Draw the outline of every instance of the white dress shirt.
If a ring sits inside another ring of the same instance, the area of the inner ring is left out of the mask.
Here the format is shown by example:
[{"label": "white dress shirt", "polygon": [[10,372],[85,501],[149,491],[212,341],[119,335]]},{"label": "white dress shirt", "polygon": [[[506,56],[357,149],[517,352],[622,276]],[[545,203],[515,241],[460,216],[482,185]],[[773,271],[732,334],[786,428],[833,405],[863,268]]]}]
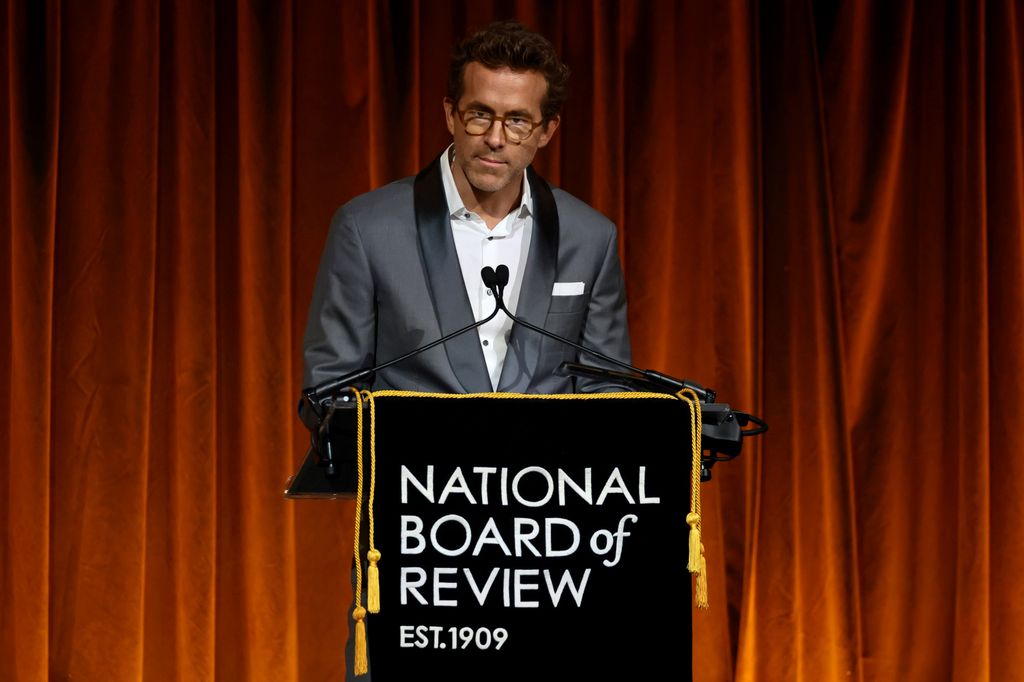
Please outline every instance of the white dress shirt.
[{"label": "white dress shirt", "polygon": [[[440,158],[443,183],[450,214],[452,231],[467,293],[475,320],[483,319],[494,310],[494,298],[483,283],[480,273],[482,268],[488,266],[495,268],[503,263],[509,270],[509,281],[503,295],[506,306],[515,313],[533,228],[532,197],[525,172],[523,173],[521,202],[491,230],[481,217],[467,209],[458,191],[450,164],[450,148]],[[493,388],[497,388],[507,350],[507,345],[513,322],[505,313],[500,312],[495,318],[477,329],[479,339]]]}]

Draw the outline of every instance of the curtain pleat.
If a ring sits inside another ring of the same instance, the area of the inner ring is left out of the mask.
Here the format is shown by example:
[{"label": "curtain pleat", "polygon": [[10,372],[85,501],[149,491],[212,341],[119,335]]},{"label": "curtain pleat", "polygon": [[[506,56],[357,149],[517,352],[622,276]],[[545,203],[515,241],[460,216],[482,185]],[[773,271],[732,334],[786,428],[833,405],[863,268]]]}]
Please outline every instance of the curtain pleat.
[{"label": "curtain pleat", "polygon": [[0,246],[0,624],[0,680],[341,680],[349,615],[352,503],[282,500],[284,482],[302,460],[308,437],[295,414],[306,311],[330,216],[347,199],[419,170],[449,143],[441,109],[451,45],[494,18],[518,18],[549,36],[573,72],[561,127],[535,164],[550,181],[590,203],[618,224],[636,363],[716,387],[722,400],[765,417],[772,427],[703,487],[712,610],[694,613],[694,672],[697,680],[1008,680],[1024,665],[1015,634],[1024,629],[1023,435],[1017,426],[1024,390],[1024,12],[1014,0],[945,3],[688,1],[544,2],[539,0],[291,2],[10,1],[0,14],[4,68],[0,73],[0,215],[7,225]]},{"label": "curtain pleat", "polygon": [[1019,576],[1024,569],[1024,554],[1016,549],[1024,545],[1024,529],[1018,521],[1024,513],[1024,496],[1020,495],[1024,472],[1024,462],[1018,454],[1024,450],[1024,434],[1016,425],[1024,365],[1019,340],[1024,328],[1024,188],[1024,64],[1024,9],[1012,3],[987,3],[985,10],[986,61],[984,65],[986,134],[983,143],[987,173],[983,208],[987,217],[987,239],[984,245],[989,275],[984,284],[989,314],[984,332],[988,366],[987,371],[989,412],[986,433],[972,428],[975,437],[969,448],[988,447],[989,499],[984,501],[989,511],[988,546],[990,554],[989,574],[982,584],[989,586],[990,612],[987,627],[991,678],[1011,679],[1020,669],[1014,633],[1024,621],[1024,599],[1020,598]]},{"label": "curtain pleat", "polygon": [[0,438],[4,450],[0,460],[0,633],[0,678],[42,680],[49,670],[51,522],[51,465],[53,414],[51,385],[54,339],[54,266],[58,141],[61,25],[51,3],[30,3],[25,6],[7,6],[0,16],[0,33],[6,67],[0,72],[3,132],[0,141],[3,157],[0,217],[8,226],[21,225],[21,229],[7,229],[0,243],[3,294],[0,298]]}]

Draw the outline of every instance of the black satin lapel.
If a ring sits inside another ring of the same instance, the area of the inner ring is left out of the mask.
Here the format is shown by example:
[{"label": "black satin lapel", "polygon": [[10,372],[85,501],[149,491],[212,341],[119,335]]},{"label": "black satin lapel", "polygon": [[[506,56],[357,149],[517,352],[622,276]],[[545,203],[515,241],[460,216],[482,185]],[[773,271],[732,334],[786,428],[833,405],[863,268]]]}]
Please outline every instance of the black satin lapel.
[{"label": "black satin lapel", "polygon": [[[442,335],[449,333],[473,323],[473,314],[468,298],[450,226],[449,212],[438,160],[434,159],[414,180],[414,204],[419,244],[432,300]],[[492,389],[478,335],[471,331],[454,338],[444,344],[451,367],[466,392],[490,392]]]},{"label": "black satin lapel", "polygon": [[[536,173],[531,166],[527,170],[527,178],[530,184],[533,201],[534,221],[532,238],[515,315],[537,326],[545,325],[551,294],[556,277],[559,236],[559,220],[554,197],[547,182]],[[498,391],[526,392],[536,371],[540,353],[541,335],[514,323],[510,338],[508,349],[498,387]]]}]

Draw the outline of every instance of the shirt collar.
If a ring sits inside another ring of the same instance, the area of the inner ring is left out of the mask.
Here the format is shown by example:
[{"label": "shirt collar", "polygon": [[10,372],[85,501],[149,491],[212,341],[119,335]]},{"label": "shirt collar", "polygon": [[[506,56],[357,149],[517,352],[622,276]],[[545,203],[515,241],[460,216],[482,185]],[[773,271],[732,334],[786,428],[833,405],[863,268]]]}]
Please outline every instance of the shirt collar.
[{"label": "shirt collar", "polygon": [[[442,178],[450,217],[462,218],[468,212],[455,183],[450,161],[453,145],[450,145],[441,156],[439,161],[441,168]],[[518,209],[511,211],[520,217],[524,217],[532,213],[532,194],[525,170],[523,172],[521,199]]]}]

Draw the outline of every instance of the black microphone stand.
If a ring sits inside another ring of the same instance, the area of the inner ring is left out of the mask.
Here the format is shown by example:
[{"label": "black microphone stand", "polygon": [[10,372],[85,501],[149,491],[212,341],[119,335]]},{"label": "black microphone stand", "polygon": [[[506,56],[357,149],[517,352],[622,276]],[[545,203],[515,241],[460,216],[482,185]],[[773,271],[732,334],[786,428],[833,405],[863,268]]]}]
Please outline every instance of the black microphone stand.
[{"label": "black microphone stand", "polygon": [[489,267],[482,268],[481,276],[485,285],[491,290],[496,302],[497,309],[506,313],[514,322],[545,336],[563,343],[606,362],[628,370],[629,374],[614,373],[600,368],[572,363],[563,363],[558,369],[569,374],[595,376],[600,375],[605,377],[621,379],[633,384],[640,382],[658,391],[676,393],[684,389],[692,389],[702,403],[714,403],[716,396],[715,391],[688,380],[680,380],[653,370],[643,370],[541,328],[515,316],[506,306],[503,299],[504,287],[508,284],[509,274],[507,266],[499,265],[496,270]]},{"label": "black microphone stand", "polygon": [[[514,322],[545,336],[566,344],[578,350],[629,371],[625,373],[594,366],[563,362],[556,371],[563,376],[583,376],[600,379],[608,379],[658,392],[675,394],[684,389],[691,389],[702,403],[701,448],[710,452],[701,460],[701,481],[711,480],[711,469],[716,462],[731,460],[740,454],[743,438],[762,434],[768,429],[767,424],[756,416],[731,409],[728,404],[715,404],[716,392],[689,380],[680,380],[653,370],[643,370],[555,334],[515,316],[506,306],[503,299],[503,293],[509,279],[508,267],[500,264],[496,270],[486,266],[480,274],[496,301],[496,307],[506,313]],[[755,428],[743,429],[753,421]]]}]

